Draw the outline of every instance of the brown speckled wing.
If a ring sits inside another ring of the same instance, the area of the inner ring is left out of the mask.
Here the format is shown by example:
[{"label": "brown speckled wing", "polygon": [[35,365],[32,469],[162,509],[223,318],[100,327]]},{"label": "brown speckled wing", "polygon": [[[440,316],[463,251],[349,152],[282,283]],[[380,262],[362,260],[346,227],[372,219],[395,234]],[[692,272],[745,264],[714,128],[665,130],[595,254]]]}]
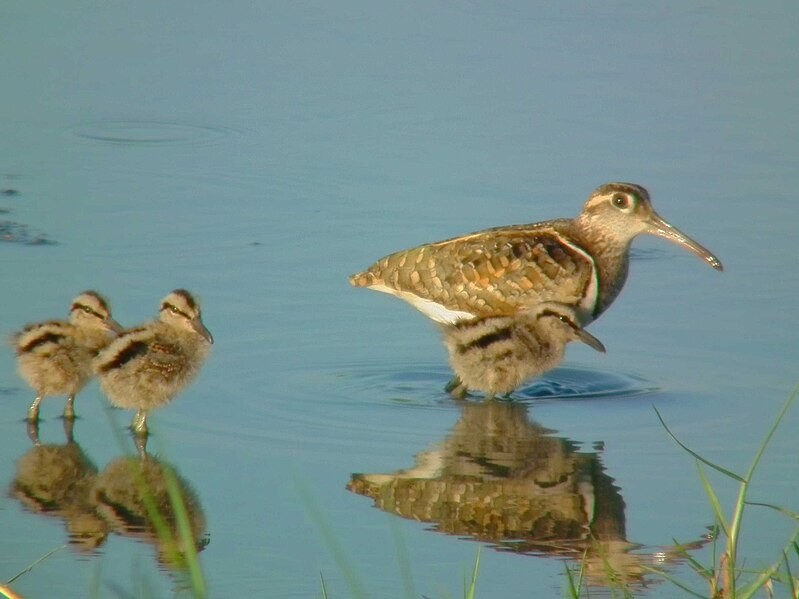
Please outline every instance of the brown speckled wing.
[{"label": "brown speckled wing", "polygon": [[438,303],[448,309],[479,315],[510,315],[523,307],[550,300],[573,304],[580,303],[594,280],[593,263],[585,253],[569,241],[563,230],[569,221],[552,221],[544,223],[496,228],[392,254],[378,261],[366,271],[353,276],[350,281],[357,286],[384,286],[397,292],[410,293],[420,298]]},{"label": "brown speckled wing", "polygon": [[153,371],[157,371],[161,373],[165,376],[169,376],[179,372],[186,367],[186,356],[179,346],[175,344],[164,342],[153,342],[150,345],[147,363],[147,368]]}]

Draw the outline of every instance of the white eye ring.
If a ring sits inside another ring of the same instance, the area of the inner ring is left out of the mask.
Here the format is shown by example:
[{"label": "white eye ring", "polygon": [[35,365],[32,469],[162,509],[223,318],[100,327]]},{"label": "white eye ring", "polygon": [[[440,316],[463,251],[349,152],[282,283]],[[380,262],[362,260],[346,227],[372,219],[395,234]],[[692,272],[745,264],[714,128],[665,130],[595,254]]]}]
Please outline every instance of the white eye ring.
[{"label": "white eye ring", "polygon": [[622,211],[626,213],[630,212],[634,209],[635,203],[635,199],[623,194],[616,194],[610,198],[610,202],[613,207]]},{"label": "white eye ring", "polygon": [[609,200],[613,206],[622,210],[625,210],[630,207],[630,201],[628,197],[623,195],[615,195]]}]

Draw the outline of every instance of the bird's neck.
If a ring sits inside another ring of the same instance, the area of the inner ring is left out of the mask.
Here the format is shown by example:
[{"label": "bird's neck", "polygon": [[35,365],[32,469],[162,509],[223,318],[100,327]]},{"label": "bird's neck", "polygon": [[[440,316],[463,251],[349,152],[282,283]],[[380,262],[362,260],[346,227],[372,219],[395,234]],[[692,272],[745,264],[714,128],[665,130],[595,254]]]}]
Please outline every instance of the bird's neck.
[{"label": "bird's neck", "polygon": [[572,235],[589,254],[593,257],[599,280],[599,297],[594,312],[594,319],[598,318],[616,298],[623,287],[627,277],[629,265],[629,252],[632,239],[616,235],[614,231],[604,229],[583,215],[573,221]]},{"label": "bird's neck", "polygon": [[98,351],[106,346],[113,340],[114,336],[111,332],[104,329],[93,327],[87,327],[73,326],[74,331],[73,335],[80,345],[92,351]]}]

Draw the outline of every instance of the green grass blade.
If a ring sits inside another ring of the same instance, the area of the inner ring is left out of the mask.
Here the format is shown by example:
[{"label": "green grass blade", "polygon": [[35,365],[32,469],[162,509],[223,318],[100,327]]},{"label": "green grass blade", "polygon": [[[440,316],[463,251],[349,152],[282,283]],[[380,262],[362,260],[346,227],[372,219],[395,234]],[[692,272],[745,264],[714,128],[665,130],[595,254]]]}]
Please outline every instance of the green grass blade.
[{"label": "green grass blade", "polygon": [[766,507],[772,509],[789,517],[795,520],[799,521],[799,513],[791,511],[786,509],[772,504],[759,502],[747,502],[746,501],[747,505],[756,506]]},{"label": "green grass blade", "polygon": [[[722,592],[725,598],[751,599],[763,591],[772,594],[771,581],[775,580],[788,586],[794,599],[799,599],[799,581],[794,579],[787,553],[792,549],[799,558],[799,526],[794,532],[784,549],[780,559],[764,570],[746,572],[743,567],[736,564],[736,556],[745,507],[749,505],[767,507],[799,522],[799,513],[772,504],[746,501],[750,483],[764,454],[781,422],[799,394],[798,384],[784,403],[779,413],[760,444],[744,476],[740,476],[706,459],[683,444],[669,428],[657,408],[653,408],[661,424],[672,439],[684,450],[695,458],[698,472],[718,524],[726,538],[726,545],[720,557],[716,556],[716,538],[713,539],[713,565],[707,569],[694,559],[686,555],[689,564],[694,571],[710,583],[710,594]],[[739,483],[736,501],[729,522],[725,517],[719,499],[702,465],[709,467]],[[646,567],[646,571],[656,574],[694,597],[706,597],[705,593],[697,593],[668,573]],[[781,570],[784,563],[787,581]]]},{"label": "green grass blade", "polygon": [[699,461],[697,461],[696,464],[699,475],[705,491],[711,504],[717,523],[720,525],[725,535],[729,535],[729,525],[724,516],[718,497],[708,479]]},{"label": "green grass blade", "polygon": [[405,595],[409,599],[413,599],[417,596],[408,551],[397,518],[390,514],[388,517],[389,524],[395,544],[397,557]]},{"label": "green grass blade", "polygon": [[348,584],[353,597],[366,599],[367,595],[347,558],[344,550],[331,528],[321,509],[315,501],[305,484],[296,477],[295,484],[298,494],[305,505],[306,510],[322,536],[324,542]]},{"label": "green grass blade", "polygon": [[[713,572],[702,564],[687,551],[682,544],[675,539],[673,537],[672,540],[679,556],[686,561],[687,565],[693,569],[696,573],[706,580],[710,580],[712,576]],[[655,570],[659,572],[661,570]]]},{"label": "green grass blade", "polygon": [[192,531],[190,520],[184,497],[180,489],[175,472],[172,468],[165,466],[163,470],[167,491],[172,509],[176,520],[178,536],[180,540],[180,546],[183,550],[183,557],[185,561],[194,594],[201,599],[205,598],[207,594],[205,582],[199,561],[196,540]]},{"label": "green grass blade", "polygon": [[735,599],[750,599],[756,595],[763,587],[770,578],[772,578],[777,571],[782,560],[778,562],[759,574],[756,579],[743,588],[737,587],[734,595]]},{"label": "green grass blade", "polygon": [[[797,595],[797,591],[796,582],[794,578],[792,573],[788,556],[787,551],[783,551],[783,562],[785,566],[788,582],[791,592],[790,596],[796,599]],[[795,547],[795,542],[793,544]]]},{"label": "green grass blade", "polygon": [[476,591],[476,586],[479,566],[480,558],[481,548],[479,545],[478,548],[473,569],[470,583],[468,589],[465,589],[465,593],[464,595],[465,599],[474,599]]},{"label": "green grass blade", "polygon": [[15,575],[6,582],[7,586],[11,584],[19,578],[32,570],[44,561],[57,552],[67,547],[66,544],[55,548],[49,551],[24,568],[24,569]]},{"label": "green grass blade", "polygon": [[615,569],[608,559],[604,545],[592,538],[591,545],[593,552],[601,561],[605,582],[611,593],[611,597],[615,599],[619,591],[624,599],[631,599],[632,595],[622,575]]},{"label": "green grass blade", "polygon": [[320,577],[322,594],[322,598],[324,599],[328,599],[328,595],[324,578],[323,574],[320,570]]},{"label": "green grass blade", "polygon": [[20,595],[18,594],[9,587],[5,585],[0,584],[0,596],[4,597],[7,599],[25,599]]},{"label": "green grass blade", "polygon": [[[799,391],[799,385],[797,385],[794,390],[784,403],[778,415],[758,448],[757,452],[745,476],[746,481],[750,481],[761,459],[773,436],[788,410],[795,400]],[[733,518],[730,524],[730,529],[728,537],[728,552],[733,562],[733,568],[736,557],[739,530],[741,526],[748,488],[748,483],[742,483],[740,487],[739,493]]]},{"label": "green grass blade", "polygon": [[765,450],[769,444],[771,439],[779,426],[785,415],[799,393],[799,385],[797,385],[791,394],[784,403],[777,417],[770,428],[766,436],[758,449],[756,455],[751,464],[746,476],[746,480],[750,480]]},{"label": "green grass blade", "polygon": [[697,592],[687,586],[675,577],[667,572],[643,565],[643,570],[659,576],[663,578],[692,596],[701,599],[708,599],[706,594]]},{"label": "green grass blade", "polygon": [[573,574],[567,563],[565,565],[567,580],[569,584],[569,591],[571,599],[579,599],[583,589],[584,582],[587,565],[588,547],[583,551],[579,566],[577,582],[575,587]]},{"label": "green grass blade", "polygon": [[582,576],[582,564],[579,572],[580,576],[578,579],[578,584],[576,587],[575,584],[574,577],[572,572],[567,563],[564,563],[564,566],[567,579],[568,587],[567,585],[568,597],[571,599],[579,599],[581,586]]},{"label": "green grass blade", "polygon": [[653,408],[661,424],[672,439],[682,448],[696,459],[723,474],[741,483],[746,482],[745,479],[734,473],[706,459],[683,444],[669,428],[665,422],[657,408],[653,406]]}]

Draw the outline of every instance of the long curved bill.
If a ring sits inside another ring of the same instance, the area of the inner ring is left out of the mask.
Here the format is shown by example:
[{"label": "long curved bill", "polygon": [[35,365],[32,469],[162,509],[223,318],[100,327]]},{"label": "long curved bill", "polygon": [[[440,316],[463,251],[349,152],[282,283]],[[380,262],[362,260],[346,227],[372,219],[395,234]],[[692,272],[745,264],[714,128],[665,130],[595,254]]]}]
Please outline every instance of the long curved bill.
[{"label": "long curved bill", "polygon": [[606,350],[603,344],[594,336],[589,333],[583,329],[577,329],[576,332],[577,337],[579,340],[595,350],[601,353],[605,353]]},{"label": "long curved bill", "polygon": [[649,219],[651,228],[648,232],[673,242],[686,248],[701,258],[718,271],[723,271],[723,266],[719,259],[706,248],[683,233],[671,225],[653,211]]},{"label": "long curved bill", "polygon": [[204,338],[211,344],[213,344],[213,338],[209,330],[205,326],[200,317],[191,320],[192,328],[200,335]]}]

